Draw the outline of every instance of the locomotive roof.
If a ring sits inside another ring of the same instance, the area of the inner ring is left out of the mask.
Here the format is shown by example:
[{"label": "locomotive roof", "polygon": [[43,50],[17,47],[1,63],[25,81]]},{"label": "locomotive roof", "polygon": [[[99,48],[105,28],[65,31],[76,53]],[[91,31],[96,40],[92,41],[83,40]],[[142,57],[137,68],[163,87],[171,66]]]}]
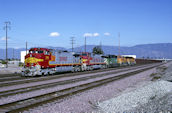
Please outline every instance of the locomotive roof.
[{"label": "locomotive roof", "polygon": [[49,51],[50,51],[50,49],[44,48],[31,48],[30,51],[36,51],[41,50],[44,51],[42,50]]}]

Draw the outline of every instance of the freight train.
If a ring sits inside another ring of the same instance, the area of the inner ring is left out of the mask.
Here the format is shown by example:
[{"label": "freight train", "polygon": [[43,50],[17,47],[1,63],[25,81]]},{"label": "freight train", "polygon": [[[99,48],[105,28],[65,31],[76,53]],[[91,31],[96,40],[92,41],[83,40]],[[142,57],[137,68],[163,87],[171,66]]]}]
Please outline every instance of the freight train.
[{"label": "freight train", "polygon": [[135,59],[131,57],[125,57],[113,55],[101,55],[93,54],[86,52],[77,53],[65,51],[57,51],[52,49],[42,48],[32,48],[28,51],[30,52],[25,56],[25,65],[23,69],[21,74],[24,76],[28,76],[45,75],[53,74],[57,72],[62,72],[71,71],[73,72],[86,71],[101,68],[108,68],[117,66],[128,65],[135,65],[136,63]]}]

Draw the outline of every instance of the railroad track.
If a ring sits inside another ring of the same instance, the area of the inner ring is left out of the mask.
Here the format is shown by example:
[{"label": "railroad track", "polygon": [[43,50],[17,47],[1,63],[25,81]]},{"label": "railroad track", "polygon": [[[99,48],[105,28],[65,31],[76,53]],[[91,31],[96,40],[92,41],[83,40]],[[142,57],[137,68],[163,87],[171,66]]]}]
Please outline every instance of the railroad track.
[{"label": "railroad track", "polygon": [[[125,68],[120,70],[116,70],[112,72],[108,72],[106,73],[93,75],[87,76],[83,76],[75,78],[64,80],[63,80],[56,82],[44,84],[37,85],[35,86],[27,87],[16,89],[5,91],[1,91],[0,94],[0,98],[9,96],[23,93],[37,90],[42,89],[44,89],[57,86],[58,85],[63,85],[72,83],[86,80],[100,77],[107,76],[111,74],[113,74],[120,73],[120,72],[132,70],[137,68],[139,67],[129,67],[131,68],[126,68],[125,70]],[[144,67],[143,65],[142,67]]]},{"label": "railroad track", "polygon": [[[20,81],[27,80],[31,80],[29,81],[34,80],[40,80],[40,79],[44,80],[51,79],[52,76],[52,80],[53,79],[57,77],[58,78],[66,76],[66,77],[71,76],[73,76],[81,74],[85,74],[92,73],[101,72],[108,71],[114,69],[119,69],[129,67],[127,66],[120,66],[122,67],[117,67],[104,69],[98,70],[87,71],[74,73],[68,72],[61,72],[51,75],[44,76],[28,77],[21,77],[21,75],[19,74],[4,74],[6,75],[0,74],[0,86],[3,84],[9,85],[9,81],[10,82],[12,83],[12,81],[14,86],[16,80]],[[138,64],[133,66],[132,67],[143,65],[144,64]]]},{"label": "railroad track", "polygon": [[0,77],[2,78],[5,77],[3,78],[8,77],[15,76],[19,76],[19,74],[0,74]]},{"label": "railroad track", "polygon": [[98,70],[88,71],[73,73],[69,72],[71,73],[67,72],[60,73],[53,75],[44,76],[28,77],[22,77],[18,75],[19,76],[14,75],[16,76],[10,75],[12,76],[6,76],[8,77],[5,76],[0,78],[0,86],[4,86],[15,85],[19,83],[25,83],[27,80],[27,83],[36,81],[49,80],[58,78],[65,77],[74,76],[82,74],[94,73],[108,71],[113,69],[117,69],[126,68],[124,67],[118,67],[114,68],[111,68]]},{"label": "railroad track", "polygon": [[[10,79],[6,81],[0,82],[0,86],[2,87],[7,86],[20,84],[34,82],[41,81],[52,80],[65,77],[75,76],[83,74],[87,74],[92,73],[102,72],[114,70],[126,68],[130,68],[128,67],[120,67],[116,68],[111,68],[99,70],[89,71],[74,73],[68,73],[57,75],[50,76],[38,77],[34,77],[28,78],[22,77],[18,79],[20,80],[13,80],[13,78],[11,82],[11,79]],[[137,66],[133,66],[131,67],[143,66],[145,65],[135,65]],[[149,65],[151,65],[150,63]]]},{"label": "railroad track", "polygon": [[[16,93],[23,90],[24,89],[25,91],[27,87],[27,91],[28,90],[31,89],[33,89],[33,87],[35,87],[39,85],[41,87],[43,87],[45,85],[50,86],[48,85],[53,85],[56,81],[56,85],[58,81],[59,83],[61,79],[63,79],[64,82],[64,79],[71,81],[68,79],[73,79],[73,81],[75,81],[74,78],[77,78],[77,80],[80,76],[80,78],[86,76],[87,76],[87,74],[83,74],[81,75],[80,73],[80,75],[69,77],[65,76],[65,78],[49,80],[45,81],[41,79],[42,80],[30,83],[24,83],[28,85],[26,86],[28,87],[24,86],[21,84],[12,86],[12,88],[8,88],[11,86],[3,86],[1,83],[0,93],[0,97],[6,94],[11,94],[8,92],[12,91],[10,92],[16,92]],[[128,70],[129,69],[135,69],[135,68],[147,66],[148,65],[143,65],[141,66],[136,66],[125,68],[120,69],[116,70],[111,71],[113,70],[103,72],[95,73],[90,73],[88,74],[94,77],[95,75],[100,76],[103,74],[107,74],[105,75],[115,73]]]},{"label": "railroad track", "polygon": [[20,76],[15,76],[3,77],[0,76],[1,78],[0,77],[0,82],[8,81],[12,81],[22,79]]},{"label": "railroad track", "polygon": [[8,103],[1,105],[0,106],[0,112],[10,112],[12,113],[17,112],[21,112],[29,109],[35,107],[51,102],[59,100],[65,98],[74,94],[79,93],[92,88],[97,87],[101,85],[106,84],[113,81],[117,80],[133,75],[147,70],[155,67],[160,65],[162,64],[156,64],[145,67],[144,67],[130,71],[123,72],[123,74],[119,74],[118,76],[112,76],[107,78],[96,80],[91,82],[85,83],[78,85],[69,87],[65,89],[60,90],[45,94],[44,94],[37,96],[21,100],[16,101],[14,102]]}]

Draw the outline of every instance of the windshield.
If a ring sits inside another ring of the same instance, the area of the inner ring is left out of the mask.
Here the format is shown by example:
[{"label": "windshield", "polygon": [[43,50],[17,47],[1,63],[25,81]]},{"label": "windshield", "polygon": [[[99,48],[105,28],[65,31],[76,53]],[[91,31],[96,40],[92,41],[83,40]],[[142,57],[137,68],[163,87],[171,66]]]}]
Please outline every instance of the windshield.
[{"label": "windshield", "polygon": [[86,56],[88,55],[83,53],[82,56]]},{"label": "windshield", "polygon": [[31,51],[28,53],[43,53],[43,51]]},{"label": "windshield", "polygon": [[28,53],[35,53],[35,51],[31,51]]},{"label": "windshield", "polygon": [[43,53],[43,51],[38,51],[38,53]]}]

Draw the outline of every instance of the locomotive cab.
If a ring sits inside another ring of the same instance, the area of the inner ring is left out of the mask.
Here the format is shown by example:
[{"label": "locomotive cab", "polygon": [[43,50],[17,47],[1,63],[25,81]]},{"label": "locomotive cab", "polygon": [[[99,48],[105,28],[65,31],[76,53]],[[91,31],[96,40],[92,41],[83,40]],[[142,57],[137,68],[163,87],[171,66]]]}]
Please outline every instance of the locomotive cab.
[{"label": "locomotive cab", "polygon": [[44,63],[48,61],[49,60],[50,60],[51,53],[49,49],[41,48],[32,48],[28,51],[30,52],[25,56],[25,66],[28,67],[39,65],[43,66],[42,65],[42,63]]},{"label": "locomotive cab", "polygon": [[38,75],[40,75],[48,73],[48,72],[49,71],[45,72],[41,71],[41,69],[43,69],[47,68],[48,71],[49,68],[49,61],[51,61],[55,60],[55,56],[53,56],[51,51],[49,50],[51,49],[41,48],[32,48],[28,51],[30,52],[25,56],[25,69],[23,71],[23,75],[33,76]]},{"label": "locomotive cab", "polygon": [[86,52],[82,52],[84,53],[81,53],[82,63],[88,65],[90,64],[90,60],[92,60],[91,53]]}]

